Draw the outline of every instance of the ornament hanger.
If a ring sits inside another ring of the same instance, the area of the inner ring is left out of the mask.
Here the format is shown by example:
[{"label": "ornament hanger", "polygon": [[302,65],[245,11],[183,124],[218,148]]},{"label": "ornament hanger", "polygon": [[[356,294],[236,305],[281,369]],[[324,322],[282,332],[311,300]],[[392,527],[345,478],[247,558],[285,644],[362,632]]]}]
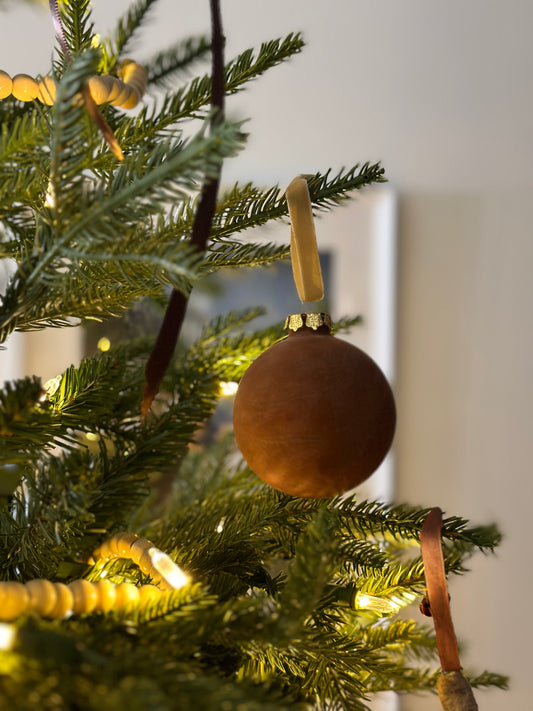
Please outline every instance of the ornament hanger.
[{"label": "ornament hanger", "polygon": [[423,613],[432,617],[434,622],[437,647],[442,669],[442,674],[437,681],[437,688],[443,711],[477,711],[478,707],[469,684],[462,674],[457,642],[452,622],[441,541],[442,513],[441,508],[435,507],[430,511],[425,520],[421,532],[421,550],[424,566],[429,606],[429,610]]},{"label": "ornament hanger", "polygon": [[286,195],[291,223],[291,256],[293,275],[299,297],[302,302],[316,302],[324,299],[324,289],[321,268],[319,258],[312,206],[308,187],[307,178],[313,176],[297,175],[289,185],[286,191]]}]

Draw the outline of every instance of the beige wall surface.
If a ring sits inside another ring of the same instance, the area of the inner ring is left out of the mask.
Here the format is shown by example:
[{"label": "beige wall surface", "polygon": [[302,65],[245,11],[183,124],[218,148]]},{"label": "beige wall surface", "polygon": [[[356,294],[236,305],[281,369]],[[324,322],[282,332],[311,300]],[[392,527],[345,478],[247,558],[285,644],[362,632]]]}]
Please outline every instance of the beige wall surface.
[{"label": "beige wall surface", "polygon": [[[480,692],[478,705],[485,711],[495,711],[504,705],[517,711],[530,709],[533,690],[530,668],[532,626],[527,597],[533,585],[529,539],[533,381],[533,206],[533,50],[530,36],[533,23],[533,4],[527,0],[448,0],[445,4],[423,0],[270,0],[266,2],[227,0],[222,3],[229,54],[297,29],[303,31],[308,44],[302,55],[273,71],[249,90],[227,101],[229,114],[250,117],[248,150],[225,168],[225,177],[286,184],[296,174],[381,158],[399,200],[398,293],[396,388],[399,416],[396,444],[396,499],[416,504],[439,505],[449,514],[462,515],[479,523],[498,522],[506,537],[496,557],[475,557],[469,574],[453,581],[452,602],[457,631],[464,644],[464,666],[502,671],[511,675],[511,692]],[[49,65],[52,38],[48,16],[18,8],[2,24],[1,67],[10,72],[39,72]],[[152,12],[153,22],[139,42],[138,59],[188,33],[208,28],[207,2],[160,0]],[[111,18],[129,6],[125,0],[94,0],[98,31],[104,35]],[[439,709],[436,699],[404,699],[403,711]]]}]

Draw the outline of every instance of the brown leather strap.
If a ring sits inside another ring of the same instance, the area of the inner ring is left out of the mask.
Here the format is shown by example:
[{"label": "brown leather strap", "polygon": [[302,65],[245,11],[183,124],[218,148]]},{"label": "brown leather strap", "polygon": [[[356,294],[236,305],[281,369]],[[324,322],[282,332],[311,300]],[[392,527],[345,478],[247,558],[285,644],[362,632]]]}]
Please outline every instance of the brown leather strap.
[{"label": "brown leather strap", "polygon": [[421,533],[421,549],[425,572],[426,584],[432,617],[434,622],[438,652],[443,672],[456,671],[461,669],[457,642],[450,611],[448,590],[446,580],[441,540],[442,512],[440,508],[436,507],[431,510],[424,522]]}]

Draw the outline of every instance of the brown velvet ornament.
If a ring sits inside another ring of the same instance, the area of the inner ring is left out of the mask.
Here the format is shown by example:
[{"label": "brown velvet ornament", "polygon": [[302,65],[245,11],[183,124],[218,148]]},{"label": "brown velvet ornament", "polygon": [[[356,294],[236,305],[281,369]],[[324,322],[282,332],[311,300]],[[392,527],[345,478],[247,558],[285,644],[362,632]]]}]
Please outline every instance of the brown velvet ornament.
[{"label": "brown velvet ornament", "polygon": [[247,463],[258,476],[273,487],[290,495],[313,498],[325,498],[346,492],[361,483],[371,475],[383,460],[391,445],[394,433],[396,417],[393,395],[385,376],[371,358],[358,348],[331,335],[327,325],[309,327],[309,315],[302,314],[303,325],[260,355],[243,376],[235,398],[233,419],[236,441]]}]

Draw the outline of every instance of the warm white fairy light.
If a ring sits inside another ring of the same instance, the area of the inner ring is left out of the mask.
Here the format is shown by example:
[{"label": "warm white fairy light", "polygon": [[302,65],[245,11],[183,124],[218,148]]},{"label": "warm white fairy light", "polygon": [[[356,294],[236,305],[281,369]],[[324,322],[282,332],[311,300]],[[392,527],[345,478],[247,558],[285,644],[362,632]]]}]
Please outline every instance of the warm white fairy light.
[{"label": "warm white fairy light", "polygon": [[153,567],[172,588],[177,589],[189,584],[190,578],[168,555],[153,546],[148,551]]},{"label": "warm white fairy light", "polygon": [[219,533],[220,533],[224,530],[225,520],[226,520],[224,516],[220,521],[216,528],[216,532]]},{"label": "warm white fairy light", "polygon": [[105,337],[101,337],[97,343],[97,347],[100,351],[105,352],[109,350],[111,346],[111,342],[109,338]]},{"label": "warm white fairy light", "polygon": [[365,609],[373,611],[380,614],[393,614],[397,612],[402,608],[410,604],[416,599],[417,595],[407,590],[402,592],[402,596],[394,595],[389,598],[384,598],[359,592],[357,592],[353,600],[353,606],[357,609]]},{"label": "warm white fairy light", "polygon": [[358,592],[355,596],[354,601],[354,607],[357,609],[364,609],[383,614],[392,614],[398,611],[401,606],[395,601],[363,593]]},{"label": "warm white fairy light", "polygon": [[16,628],[12,625],[4,623],[0,623],[0,651],[10,651],[13,647],[15,642],[16,636]]},{"label": "warm white fairy light", "polygon": [[55,377],[48,380],[44,383],[45,397],[52,397],[60,386],[62,375],[59,375]]},{"label": "warm white fairy light", "polygon": [[54,190],[53,186],[51,182],[49,182],[46,193],[44,203],[45,207],[51,208],[55,208],[56,204],[56,198],[55,200]]},{"label": "warm white fairy light", "polygon": [[235,395],[237,391],[238,387],[238,383],[233,381],[221,381],[219,384],[219,390],[221,395],[225,397],[229,397]]}]

